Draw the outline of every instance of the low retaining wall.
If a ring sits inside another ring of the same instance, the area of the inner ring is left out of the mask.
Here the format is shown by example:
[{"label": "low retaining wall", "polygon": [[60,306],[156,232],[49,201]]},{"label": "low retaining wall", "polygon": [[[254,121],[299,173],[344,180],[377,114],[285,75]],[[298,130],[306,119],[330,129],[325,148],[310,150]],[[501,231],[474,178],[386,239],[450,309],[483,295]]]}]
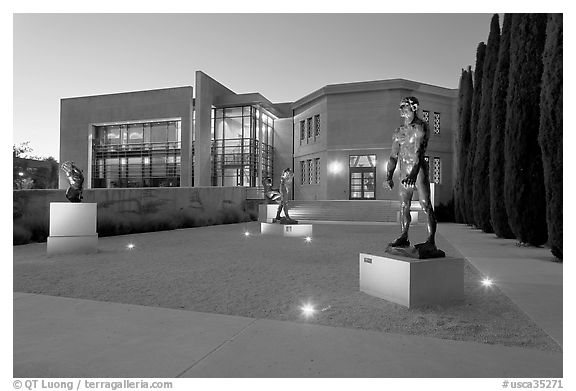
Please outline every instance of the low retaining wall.
[{"label": "low retaining wall", "polygon": [[[186,226],[206,225],[233,222],[234,218],[244,222],[247,218],[257,219],[257,206],[252,202],[246,202],[246,189],[242,187],[195,187],[191,188],[136,188],[114,189],[85,189],[83,202],[97,202],[99,224],[105,220],[112,221],[116,224],[130,224],[139,229],[138,225],[146,225],[151,220],[157,220],[155,224],[164,227],[158,229],[170,229],[170,223],[162,225],[158,220],[166,220],[171,218],[175,220],[188,219]],[[48,229],[49,219],[49,206],[51,202],[67,202],[64,190],[15,190],[13,196],[14,230],[25,228],[32,232],[39,231],[30,239],[36,241],[43,240],[41,231]],[[145,226],[139,231],[129,228],[123,229],[122,233],[147,231]],[[230,217],[231,212],[235,212],[235,216]],[[190,220],[203,220],[191,223]],[[177,224],[183,224],[180,220]]]}]

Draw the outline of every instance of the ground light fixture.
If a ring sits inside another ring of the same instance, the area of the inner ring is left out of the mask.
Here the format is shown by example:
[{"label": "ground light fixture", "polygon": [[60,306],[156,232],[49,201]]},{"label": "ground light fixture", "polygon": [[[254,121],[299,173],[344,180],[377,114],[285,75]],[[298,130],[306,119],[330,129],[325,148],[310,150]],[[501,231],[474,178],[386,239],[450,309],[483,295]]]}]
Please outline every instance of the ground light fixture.
[{"label": "ground light fixture", "polygon": [[313,305],[309,303],[305,303],[301,308],[302,314],[307,318],[313,315],[316,311]]},{"label": "ground light fixture", "polygon": [[136,246],[132,243],[130,243],[126,246],[127,250],[133,250],[135,247]]},{"label": "ground light fixture", "polygon": [[250,237],[250,232],[249,231],[245,231],[244,234],[244,236],[248,237],[249,235]]},{"label": "ground light fixture", "polygon": [[306,244],[307,243],[310,243],[312,240],[313,239],[309,236],[308,235],[305,239]]},{"label": "ground light fixture", "polygon": [[487,277],[485,277],[481,282],[483,286],[488,287],[492,286],[493,284],[493,280]]}]

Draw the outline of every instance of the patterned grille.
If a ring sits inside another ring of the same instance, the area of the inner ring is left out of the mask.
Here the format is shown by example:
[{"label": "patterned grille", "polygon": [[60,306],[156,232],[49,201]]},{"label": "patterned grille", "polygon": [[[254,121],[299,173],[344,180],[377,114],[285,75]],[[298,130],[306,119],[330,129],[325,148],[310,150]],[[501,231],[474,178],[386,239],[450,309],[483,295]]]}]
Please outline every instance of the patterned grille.
[{"label": "patterned grille", "polygon": [[435,134],[439,134],[440,132],[440,113],[434,112],[434,132]]},{"label": "patterned grille", "polygon": [[433,181],[436,185],[441,183],[441,162],[439,157],[434,157],[433,164]]},{"label": "patterned grille", "polygon": [[425,110],[423,110],[423,121],[427,123],[428,125],[429,123],[429,111]]}]

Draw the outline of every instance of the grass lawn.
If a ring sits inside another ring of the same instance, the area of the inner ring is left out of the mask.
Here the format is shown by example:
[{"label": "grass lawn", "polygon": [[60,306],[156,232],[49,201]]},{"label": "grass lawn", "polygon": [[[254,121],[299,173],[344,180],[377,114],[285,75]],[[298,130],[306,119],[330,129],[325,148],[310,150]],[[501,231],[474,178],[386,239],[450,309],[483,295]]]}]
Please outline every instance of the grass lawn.
[{"label": "grass lawn", "polygon": [[[313,242],[305,243],[303,239],[259,235],[259,222],[246,223],[100,238],[98,254],[47,256],[45,243],[14,246],[14,291],[199,311],[259,318],[307,322],[331,326],[427,336],[555,351],[562,349],[496,287],[482,287],[480,273],[467,262],[465,268],[465,300],[449,306],[433,306],[409,310],[399,305],[359,292],[358,252],[381,254],[388,243],[398,235],[399,227],[395,225],[314,225]],[[411,240],[414,244],[425,240],[426,233],[423,224],[411,227]],[[304,319],[299,308],[308,301],[321,311],[311,318]],[[449,256],[462,256],[439,234],[436,243]],[[125,249],[128,243],[134,243],[134,250]],[[250,236],[243,235],[246,230],[252,232]]]}]

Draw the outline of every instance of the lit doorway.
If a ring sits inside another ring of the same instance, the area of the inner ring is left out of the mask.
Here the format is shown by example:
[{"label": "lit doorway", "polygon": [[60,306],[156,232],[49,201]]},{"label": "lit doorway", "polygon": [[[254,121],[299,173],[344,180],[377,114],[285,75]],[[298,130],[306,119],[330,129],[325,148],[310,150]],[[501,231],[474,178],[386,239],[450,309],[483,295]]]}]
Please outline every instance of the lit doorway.
[{"label": "lit doorway", "polygon": [[351,155],[349,162],[349,200],[371,200],[375,199],[376,169],[376,159],[375,155]]}]

